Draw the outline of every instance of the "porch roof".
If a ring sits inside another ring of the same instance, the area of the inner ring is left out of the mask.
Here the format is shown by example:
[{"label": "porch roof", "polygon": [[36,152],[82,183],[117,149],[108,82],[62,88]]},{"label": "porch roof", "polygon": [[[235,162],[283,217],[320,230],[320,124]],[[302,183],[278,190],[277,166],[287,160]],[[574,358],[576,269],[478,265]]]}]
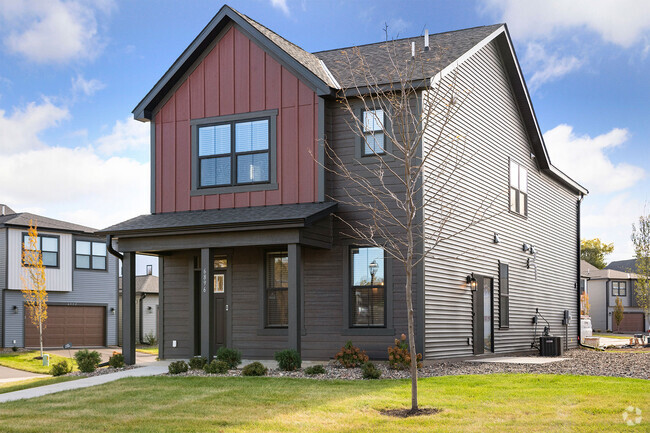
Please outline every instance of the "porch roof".
[{"label": "porch roof", "polygon": [[304,227],[330,214],[335,210],[337,203],[333,202],[323,202],[319,203],[307,203],[284,205],[266,206],[198,211],[189,211],[142,215],[111,226],[97,232],[99,234],[110,234],[118,237],[125,236],[153,235],[172,232],[219,231],[246,230],[258,228],[283,227]]}]

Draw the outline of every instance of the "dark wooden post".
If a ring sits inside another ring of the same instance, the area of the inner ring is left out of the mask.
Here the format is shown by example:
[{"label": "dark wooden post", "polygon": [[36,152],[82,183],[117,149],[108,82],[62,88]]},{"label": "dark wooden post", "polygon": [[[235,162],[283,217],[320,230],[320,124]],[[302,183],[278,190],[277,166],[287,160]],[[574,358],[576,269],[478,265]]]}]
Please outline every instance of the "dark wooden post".
[{"label": "dark wooden post", "polygon": [[212,250],[204,247],[201,251],[201,271],[200,288],[201,286],[200,300],[201,304],[200,309],[200,339],[201,355],[210,362],[215,354],[214,315],[214,300],[213,291],[214,287],[213,274],[213,257]]},{"label": "dark wooden post", "polygon": [[124,254],[122,266],[122,339],[123,344],[122,351],[124,358],[125,364],[132,365],[136,363],[136,354],[135,350],[136,346],[135,309],[135,252],[128,252]]},{"label": "dark wooden post", "polygon": [[301,261],[301,246],[298,244],[289,244],[288,247],[288,335],[288,347],[301,352],[301,306],[300,291],[302,262]]}]

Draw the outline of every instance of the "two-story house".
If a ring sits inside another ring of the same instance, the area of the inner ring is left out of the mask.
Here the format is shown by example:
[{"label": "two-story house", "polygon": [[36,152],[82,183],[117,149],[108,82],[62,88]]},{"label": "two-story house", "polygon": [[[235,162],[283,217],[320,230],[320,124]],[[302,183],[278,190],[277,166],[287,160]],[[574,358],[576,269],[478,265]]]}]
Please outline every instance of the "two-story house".
[{"label": "two-story house", "polygon": [[[134,118],[151,124],[151,212],[102,230],[116,239],[123,254],[123,337],[126,362],[135,362],[135,253],[152,254],[160,256],[160,357],[186,358],[199,354],[210,358],[223,345],[240,349],[246,358],[272,358],[275,351],[294,347],[307,359],[330,359],[348,339],[376,358],[387,358],[386,348],[407,328],[403,269],[383,251],[345,238],[333,214],[362,219],[365,215],[343,203],[345,180],[324,170],[329,163],[323,148],[323,140],[355,170],[363,170],[363,164],[376,164],[381,155],[368,155],[366,143],[350,130],[351,115],[342,110],[337,95],[351,84],[346,59],[353,48],[309,53],[248,17],[225,5],[135,108]],[[530,350],[534,334],[533,318],[538,308],[559,335],[569,335],[569,347],[577,345],[579,308],[579,205],[586,190],[551,165],[505,24],[430,35],[428,39],[417,37],[392,41],[407,59],[415,52],[425,66],[413,80],[425,93],[433,80],[453,79],[473,92],[454,119],[476,159],[461,183],[468,215],[481,197],[494,196],[495,216],[438,245],[436,253],[418,265],[414,284],[416,343],[425,360]],[[377,68],[389,61],[383,43],[360,46],[357,51]],[[422,250],[432,242],[426,225]],[[359,111],[358,116],[381,116],[385,113]],[[564,327],[565,310],[574,318]],[[420,221],[434,208],[425,208]],[[423,150],[432,144],[425,136]]]},{"label": "two-story house", "polygon": [[16,213],[5,205],[0,205],[0,331],[2,347],[36,347],[40,345],[38,327],[31,323],[26,310],[22,291],[21,276],[25,274],[22,259],[22,252],[30,223],[36,224],[38,232],[38,245],[41,251],[46,280],[48,315],[43,333],[44,347],[60,347],[67,343],[77,347],[97,347],[117,344],[117,290],[118,260],[106,252],[105,238],[95,235],[92,228],[24,212]]}]

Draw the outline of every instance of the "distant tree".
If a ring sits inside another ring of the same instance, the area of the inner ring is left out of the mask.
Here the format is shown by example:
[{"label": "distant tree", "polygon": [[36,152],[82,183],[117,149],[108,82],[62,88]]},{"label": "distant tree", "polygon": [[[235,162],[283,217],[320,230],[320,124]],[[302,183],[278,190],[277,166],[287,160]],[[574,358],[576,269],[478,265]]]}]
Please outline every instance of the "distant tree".
[{"label": "distant tree", "polygon": [[624,307],[622,303],[622,300],[617,295],[615,302],[614,315],[614,319],[615,323],[618,328],[624,317]]},{"label": "distant tree", "polygon": [[23,272],[21,275],[22,289],[22,293],[25,300],[25,306],[29,315],[30,322],[39,328],[40,351],[43,358],[43,332],[47,318],[47,298],[45,270],[42,261],[42,253],[38,243],[38,233],[36,225],[30,220],[30,225],[27,239],[22,247],[22,254]]},{"label": "distant tree", "polygon": [[589,296],[586,290],[581,295],[580,299],[581,303],[581,315],[586,315],[587,317],[590,313],[590,309]]},{"label": "distant tree", "polygon": [[640,216],[638,226],[633,225],[632,236],[631,236],[635,249],[635,254],[636,258],[635,265],[635,273],[639,275],[634,288],[637,305],[643,309],[647,319],[650,313],[650,213],[646,216]]},{"label": "distant tree", "polygon": [[606,267],[605,257],[614,251],[614,244],[612,243],[608,244],[604,243],[598,238],[592,239],[581,239],[581,258],[599,269],[602,269]]}]

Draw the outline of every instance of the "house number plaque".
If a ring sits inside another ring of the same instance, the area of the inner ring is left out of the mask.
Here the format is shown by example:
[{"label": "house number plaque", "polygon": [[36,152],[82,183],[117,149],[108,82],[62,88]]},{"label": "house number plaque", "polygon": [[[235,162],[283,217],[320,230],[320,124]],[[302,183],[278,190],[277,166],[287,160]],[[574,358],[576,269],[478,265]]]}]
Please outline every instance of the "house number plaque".
[{"label": "house number plaque", "polygon": [[207,277],[207,269],[204,268],[203,270],[202,283],[202,289],[203,293],[207,293],[208,278]]}]

